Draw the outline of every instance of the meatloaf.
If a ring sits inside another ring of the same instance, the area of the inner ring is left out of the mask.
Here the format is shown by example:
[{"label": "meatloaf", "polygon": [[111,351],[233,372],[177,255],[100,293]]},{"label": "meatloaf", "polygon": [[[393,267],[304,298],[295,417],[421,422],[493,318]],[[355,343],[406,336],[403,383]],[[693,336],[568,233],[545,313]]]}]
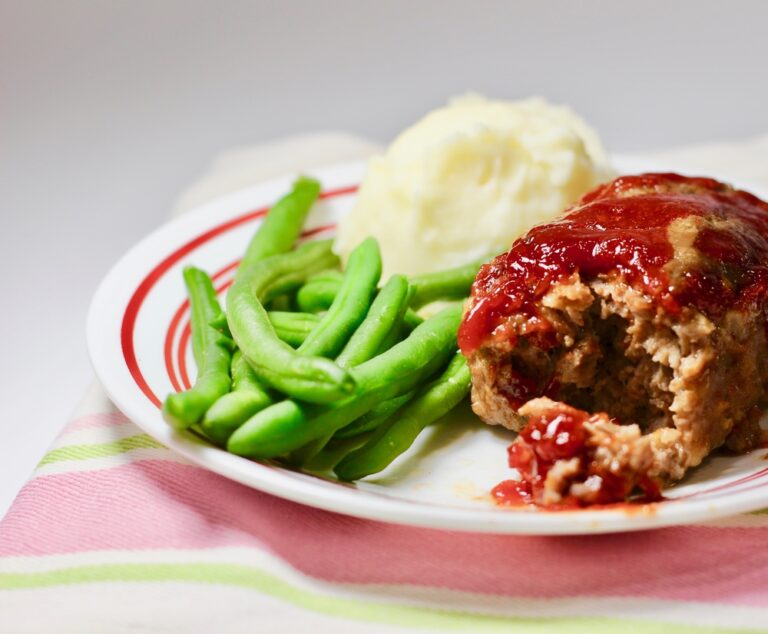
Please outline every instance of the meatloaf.
[{"label": "meatloaf", "polygon": [[623,176],[587,194],[559,220],[536,227],[478,273],[459,334],[459,343],[472,371],[472,408],[485,422],[522,432],[510,448],[509,461],[522,475],[515,489],[522,497],[543,505],[604,503],[621,500],[639,491],[655,496],[659,487],[678,479],[720,445],[745,452],[759,443],[758,406],[764,397],[768,378],[767,306],[768,272],[768,203],[715,180],[668,174]]}]

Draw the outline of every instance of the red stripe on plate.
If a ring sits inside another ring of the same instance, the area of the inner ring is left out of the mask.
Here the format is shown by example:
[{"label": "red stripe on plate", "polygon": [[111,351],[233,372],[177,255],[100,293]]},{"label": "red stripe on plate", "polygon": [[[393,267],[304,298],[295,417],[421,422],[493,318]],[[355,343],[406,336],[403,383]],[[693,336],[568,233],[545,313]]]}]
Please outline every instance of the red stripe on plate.
[{"label": "red stripe on plate", "polygon": [[174,390],[178,392],[183,389],[172,366],[173,360],[173,341],[180,322],[182,318],[189,308],[189,303],[186,299],[174,314],[169,326],[164,343],[164,355],[166,370]]}]

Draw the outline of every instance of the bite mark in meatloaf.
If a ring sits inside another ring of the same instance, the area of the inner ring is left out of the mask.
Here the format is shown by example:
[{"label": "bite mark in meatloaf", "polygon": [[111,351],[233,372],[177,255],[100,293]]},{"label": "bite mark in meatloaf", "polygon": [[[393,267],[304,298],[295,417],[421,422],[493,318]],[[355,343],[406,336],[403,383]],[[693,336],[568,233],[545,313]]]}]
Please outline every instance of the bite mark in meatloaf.
[{"label": "bite mark in meatloaf", "polygon": [[[729,447],[743,451],[752,448],[760,437],[754,410],[765,394],[768,377],[766,327],[766,266],[768,251],[768,206],[753,197],[708,179],[690,179],[673,175],[626,176],[591,193],[561,221],[537,227],[478,275],[459,339],[472,371],[472,408],[486,422],[521,431],[529,419],[562,402],[582,411],[603,413],[601,419],[586,426],[594,463],[611,474],[633,474],[629,481],[673,482],[732,436]],[[565,458],[541,483],[538,502],[548,505],[569,496],[590,504],[596,496],[583,487],[586,476]]]}]

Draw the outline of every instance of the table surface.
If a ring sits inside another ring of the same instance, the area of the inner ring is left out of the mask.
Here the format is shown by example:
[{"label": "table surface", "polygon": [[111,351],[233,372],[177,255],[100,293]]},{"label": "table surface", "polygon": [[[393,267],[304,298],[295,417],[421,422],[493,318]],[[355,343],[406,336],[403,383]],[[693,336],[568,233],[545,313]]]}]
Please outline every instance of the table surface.
[{"label": "table surface", "polygon": [[11,0],[0,4],[0,175],[0,256],[4,268],[0,328],[5,340],[0,365],[3,441],[0,445],[0,516],[93,379],[85,347],[84,322],[90,296],[109,266],[138,239],[165,220],[176,194],[203,172],[208,161],[221,150],[312,130],[344,130],[384,141],[451,96],[471,89],[504,99],[540,95],[570,105],[598,128],[610,150],[627,152],[713,139],[739,138],[766,132],[767,82],[758,82],[768,50],[763,31],[768,12],[759,1],[728,3],[727,8],[715,2],[575,3],[474,2],[397,0],[384,3],[232,0],[226,4],[181,0],[98,3],[80,0],[27,3]]}]

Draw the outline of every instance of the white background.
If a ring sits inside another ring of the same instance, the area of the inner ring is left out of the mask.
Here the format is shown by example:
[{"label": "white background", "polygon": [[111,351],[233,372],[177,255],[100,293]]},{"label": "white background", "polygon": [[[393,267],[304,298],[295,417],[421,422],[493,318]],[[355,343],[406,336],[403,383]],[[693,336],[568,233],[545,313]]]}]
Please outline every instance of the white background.
[{"label": "white background", "polygon": [[570,105],[598,128],[610,150],[626,152],[700,141],[746,137],[768,131],[768,5],[758,1],[529,2],[382,0],[319,1],[79,0],[0,0],[0,335],[3,341],[0,367],[0,514],[4,511],[92,379],[83,336],[87,304],[100,278],[125,249],[165,219],[176,194],[201,173],[219,150],[312,130],[344,130],[386,141],[426,111],[469,89],[508,99],[538,94]]}]

